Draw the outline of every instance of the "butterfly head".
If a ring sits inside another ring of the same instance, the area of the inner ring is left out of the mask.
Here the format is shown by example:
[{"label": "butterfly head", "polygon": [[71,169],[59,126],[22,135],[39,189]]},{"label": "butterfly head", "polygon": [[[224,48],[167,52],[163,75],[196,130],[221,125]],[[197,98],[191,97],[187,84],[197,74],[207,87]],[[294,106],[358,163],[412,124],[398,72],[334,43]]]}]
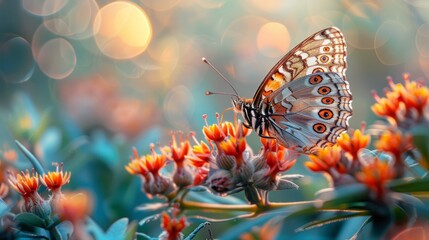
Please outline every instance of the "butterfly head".
[{"label": "butterfly head", "polygon": [[252,99],[242,98],[236,97],[238,98],[232,98],[232,102],[233,108],[236,113],[242,113],[244,108],[248,108],[250,107],[252,103]]}]

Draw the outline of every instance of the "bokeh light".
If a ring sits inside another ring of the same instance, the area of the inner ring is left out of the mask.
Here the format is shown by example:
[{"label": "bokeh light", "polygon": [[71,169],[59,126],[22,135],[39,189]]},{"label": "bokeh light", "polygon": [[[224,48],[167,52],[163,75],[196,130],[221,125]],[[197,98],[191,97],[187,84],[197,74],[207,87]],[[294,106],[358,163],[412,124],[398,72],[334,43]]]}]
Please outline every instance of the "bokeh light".
[{"label": "bokeh light", "polygon": [[257,45],[259,50],[264,56],[269,57],[278,57],[286,54],[290,44],[290,36],[287,28],[283,24],[275,22],[271,22],[266,24],[261,27],[258,33],[257,40]]},{"label": "bokeh light", "polygon": [[161,70],[163,70],[159,72],[159,78],[164,82],[170,82],[170,78],[171,74],[175,69],[179,61],[180,55],[179,47],[179,43],[176,38],[172,37],[167,37],[165,38],[161,38],[157,41],[152,43],[152,46],[148,49],[148,53],[150,57],[160,64]]},{"label": "bokeh light", "polygon": [[171,9],[177,5],[179,2],[180,4],[180,0],[159,0],[155,1],[151,0],[139,0],[143,5],[154,10],[159,11],[166,11]]},{"label": "bokeh light", "polygon": [[66,40],[61,38],[57,38],[47,41],[42,47],[37,55],[36,60],[39,66],[43,73],[52,78],[57,80],[66,78],[72,73],[76,65],[76,55],[73,46]]},{"label": "bokeh light", "polygon": [[[408,42],[412,42],[413,36],[414,38],[414,33],[404,25],[397,21],[386,21],[381,25],[376,34],[375,39],[375,48],[375,52],[380,62],[386,65],[395,65],[406,62],[411,53],[411,49],[415,46],[404,44]],[[401,47],[401,51],[396,51],[394,50]]]},{"label": "bokeh light", "polygon": [[190,130],[189,127],[192,118],[194,106],[194,100],[192,92],[186,87],[182,85],[179,85],[169,91],[165,98],[164,104],[163,108],[164,114],[168,122],[172,127],[174,129]]},{"label": "bokeh light", "polygon": [[97,13],[99,9],[97,4],[95,0],[74,0],[69,2],[62,10],[55,14],[45,17],[44,21],[44,25],[52,32],[56,34],[61,36],[65,36],[76,39],[82,39],[90,37],[93,33],[93,24]]},{"label": "bokeh light", "polygon": [[150,21],[145,12],[137,5],[131,2],[121,1],[108,4],[102,7],[95,18],[94,27],[94,36],[97,44],[101,52],[107,56],[116,59],[127,59],[135,57],[145,51],[152,37],[152,29]]},{"label": "bokeh light", "polygon": [[67,4],[68,0],[21,0],[23,8],[29,12],[35,15],[42,16],[47,16],[55,13],[62,9],[66,4]]},{"label": "bokeh light", "polygon": [[348,35],[347,41],[348,45],[352,46],[359,49],[372,49],[379,46],[374,44],[375,33],[376,33],[378,24],[374,24],[373,20],[377,15],[379,9],[375,3],[366,1],[362,2],[357,2],[347,1],[350,3],[346,6],[349,6],[346,11],[346,16],[343,20],[342,29],[347,37]]},{"label": "bokeh light", "polygon": [[424,57],[429,57],[429,24],[425,23],[427,24],[422,24],[418,29],[416,35],[416,47],[420,55]]},{"label": "bokeh light", "polygon": [[0,46],[0,75],[4,81],[12,83],[21,83],[26,81],[30,79],[33,74],[35,67],[35,63],[32,56],[30,45],[27,40],[21,37],[15,37],[11,38],[2,44]]},{"label": "bokeh light", "polygon": [[196,3],[205,8],[212,8],[214,9],[219,8],[223,6],[227,0],[195,0]]},{"label": "bokeh light", "polygon": [[277,11],[285,4],[285,1],[281,0],[267,0],[263,1],[255,0],[250,0],[249,3],[253,4],[255,8],[268,12]]}]

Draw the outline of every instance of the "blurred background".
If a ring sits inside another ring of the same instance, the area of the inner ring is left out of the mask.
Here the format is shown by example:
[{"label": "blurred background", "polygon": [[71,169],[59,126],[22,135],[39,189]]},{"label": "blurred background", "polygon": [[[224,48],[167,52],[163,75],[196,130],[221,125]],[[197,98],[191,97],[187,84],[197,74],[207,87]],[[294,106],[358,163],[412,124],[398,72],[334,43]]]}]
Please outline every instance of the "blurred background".
[{"label": "blurred background", "polygon": [[[138,220],[146,215],[134,208],[149,200],[140,191],[139,179],[128,175],[123,168],[131,155],[131,147],[135,145],[141,154],[147,153],[151,142],[168,144],[170,130],[194,131],[202,139],[203,114],[208,114],[209,123],[215,123],[215,114],[231,106],[230,99],[224,96],[205,96],[205,90],[232,92],[217,74],[200,60],[205,56],[229,79],[243,97],[252,97],[259,84],[274,64],[289,50],[312,33],[330,26],[337,26],[343,31],[348,45],[348,66],[347,75],[353,95],[354,116],[351,120],[351,127],[360,128],[361,121],[374,122],[376,118],[369,109],[374,102],[371,91],[376,90],[380,95],[387,85],[386,77],[391,75],[396,82],[402,81],[402,73],[411,73],[411,79],[429,79],[429,1],[421,0],[263,0],[230,1],[224,0],[137,0],[133,1],[81,0],[0,0],[0,144],[15,150],[14,139],[23,142],[51,170],[51,162],[64,162],[66,171],[73,171],[69,190],[87,189],[93,192],[95,204],[93,218],[104,228],[120,216]],[[288,172],[305,174],[301,190],[286,194],[282,192],[272,194],[274,200],[289,201],[312,199],[314,192],[327,185],[326,181],[303,168],[304,159]],[[16,164],[21,169],[31,167],[21,154]],[[252,135],[251,143],[255,150],[259,149],[258,138]],[[144,231],[155,236],[158,229],[149,226]]]}]

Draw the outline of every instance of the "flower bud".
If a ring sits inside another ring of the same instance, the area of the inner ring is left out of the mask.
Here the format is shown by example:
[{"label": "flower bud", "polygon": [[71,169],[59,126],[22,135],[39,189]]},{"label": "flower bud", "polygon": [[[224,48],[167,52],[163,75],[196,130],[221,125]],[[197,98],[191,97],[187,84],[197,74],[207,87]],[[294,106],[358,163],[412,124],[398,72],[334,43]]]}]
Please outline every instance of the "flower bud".
[{"label": "flower bud", "polygon": [[233,168],[236,164],[236,159],[235,157],[230,155],[221,154],[216,157],[216,162],[217,166],[221,169],[229,170]]},{"label": "flower bud", "polygon": [[243,162],[243,164],[235,170],[235,176],[234,176],[237,181],[238,182],[247,183],[252,177],[254,173],[254,165],[247,162]]},{"label": "flower bud", "polygon": [[273,190],[275,189],[278,181],[278,178],[272,179],[271,178],[269,174],[269,170],[271,170],[267,167],[264,168],[259,170],[253,175],[253,179],[254,185],[256,188],[268,191]]},{"label": "flower bud", "polygon": [[159,194],[167,196],[168,195],[174,190],[173,182],[168,178],[164,177],[160,175],[154,175],[150,173],[148,173],[146,177],[146,179],[142,187],[143,187],[143,191],[147,193],[150,197],[153,195],[157,195]]},{"label": "flower bud", "polygon": [[188,168],[184,167],[180,167],[182,168],[177,168],[174,174],[173,179],[174,183],[179,187],[185,187],[191,185],[193,182],[193,176],[190,172]]},{"label": "flower bud", "polygon": [[265,156],[261,154],[259,155],[258,155],[253,158],[252,157],[251,163],[253,164],[255,171],[258,171],[268,167],[268,164],[266,162],[266,157],[263,157]]},{"label": "flower bud", "polygon": [[207,181],[208,186],[213,192],[218,193],[225,193],[232,190],[234,188],[235,184],[233,180],[233,177],[230,171],[219,169],[221,170],[214,170],[214,174],[210,175]]}]

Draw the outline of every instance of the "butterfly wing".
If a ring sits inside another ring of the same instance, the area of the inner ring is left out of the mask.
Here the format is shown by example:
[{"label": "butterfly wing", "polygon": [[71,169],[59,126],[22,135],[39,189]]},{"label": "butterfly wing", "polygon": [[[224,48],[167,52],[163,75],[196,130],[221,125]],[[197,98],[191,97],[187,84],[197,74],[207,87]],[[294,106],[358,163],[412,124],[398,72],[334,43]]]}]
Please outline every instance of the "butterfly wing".
[{"label": "butterfly wing", "polygon": [[313,152],[319,147],[323,147],[335,142],[338,136],[348,128],[348,121],[352,114],[352,95],[350,91],[348,82],[341,76],[337,73],[330,72],[328,73],[319,73],[307,75],[285,84],[267,97],[263,104],[268,104],[270,109],[269,118],[271,127],[268,130],[271,136],[275,137],[281,144],[287,147],[294,147],[297,151],[306,152]]},{"label": "butterfly wing", "polygon": [[332,72],[336,73],[345,80],[346,62],[346,44],[343,35],[339,29],[335,27],[331,27],[320,31],[312,35],[295,47],[276,64],[267,75],[257,90],[253,99],[254,106],[258,106],[266,97],[287,83],[293,81],[298,78],[314,73],[321,72]]}]

